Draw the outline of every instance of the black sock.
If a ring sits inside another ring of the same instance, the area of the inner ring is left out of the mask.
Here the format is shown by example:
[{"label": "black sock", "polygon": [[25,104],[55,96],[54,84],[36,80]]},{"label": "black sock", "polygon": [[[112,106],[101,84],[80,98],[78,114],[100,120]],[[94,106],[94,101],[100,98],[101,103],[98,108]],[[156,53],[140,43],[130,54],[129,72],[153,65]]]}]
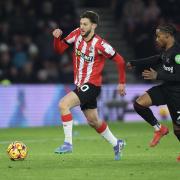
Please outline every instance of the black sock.
[{"label": "black sock", "polygon": [[144,107],[143,106],[139,104],[135,101],[133,105],[134,105],[134,108],[137,113],[146,121],[151,125],[153,126],[155,125],[159,125],[158,121],[154,115],[153,114],[150,108]]}]

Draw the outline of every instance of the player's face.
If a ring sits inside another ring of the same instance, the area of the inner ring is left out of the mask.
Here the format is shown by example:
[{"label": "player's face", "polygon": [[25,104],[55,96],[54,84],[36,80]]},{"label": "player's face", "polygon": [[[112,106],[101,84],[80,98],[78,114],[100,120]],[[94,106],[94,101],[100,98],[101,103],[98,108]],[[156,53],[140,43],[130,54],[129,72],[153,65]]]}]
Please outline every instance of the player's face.
[{"label": "player's face", "polygon": [[164,48],[166,47],[167,41],[167,35],[168,37],[167,33],[162,32],[157,29],[156,32],[156,42],[159,47]]},{"label": "player's face", "polygon": [[93,29],[93,23],[91,23],[91,21],[87,18],[81,18],[80,22],[80,26],[81,34],[83,37],[87,37],[91,32]]}]

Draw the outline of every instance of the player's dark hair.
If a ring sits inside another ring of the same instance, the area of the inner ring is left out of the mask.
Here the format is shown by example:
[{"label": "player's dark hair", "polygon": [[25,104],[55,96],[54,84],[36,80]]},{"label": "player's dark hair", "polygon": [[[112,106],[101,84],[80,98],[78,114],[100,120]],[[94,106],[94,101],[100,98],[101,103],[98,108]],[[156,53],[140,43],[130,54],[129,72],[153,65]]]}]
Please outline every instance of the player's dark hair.
[{"label": "player's dark hair", "polygon": [[163,24],[165,25],[160,25],[156,28],[163,32],[168,33],[173,36],[175,36],[177,32],[176,28],[174,28],[176,27],[171,24]]},{"label": "player's dark hair", "polygon": [[80,18],[88,18],[92,23],[99,24],[99,16],[96,12],[92,11],[85,11],[85,12],[81,14]]}]

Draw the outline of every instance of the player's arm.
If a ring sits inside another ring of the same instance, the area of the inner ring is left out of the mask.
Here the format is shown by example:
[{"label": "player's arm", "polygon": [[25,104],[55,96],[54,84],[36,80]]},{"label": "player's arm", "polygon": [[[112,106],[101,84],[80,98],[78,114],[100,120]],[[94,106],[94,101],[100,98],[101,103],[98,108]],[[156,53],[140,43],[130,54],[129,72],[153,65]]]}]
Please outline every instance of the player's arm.
[{"label": "player's arm", "polygon": [[125,89],[126,77],[126,73],[125,68],[126,70],[125,63],[125,62],[122,56],[116,52],[114,56],[113,55],[112,60],[116,62],[117,67],[119,75],[119,81],[118,90],[120,93],[120,95],[124,96],[126,94]]},{"label": "player's arm", "polygon": [[99,52],[104,56],[109,59],[111,59],[115,62],[116,62],[117,67],[118,69],[119,77],[119,81],[118,90],[121,96],[125,95],[125,84],[126,80],[125,71],[125,63],[123,57],[118,54],[113,47],[106,42],[104,41],[103,41],[99,44],[98,49],[99,47]]},{"label": "player's arm", "polygon": [[149,66],[156,65],[160,63],[160,55],[155,55],[153,56],[152,56],[144,58],[134,60],[130,60],[127,64],[127,66],[130,70],[134,65],[134,67],[139,66],[147,66],[147,65]]},{"label": "player's arm", "polygon": [[126,74],[125,69],[126,69],[125,66],[125,62],[123,58],[120,54],[116,52],[114,56],[113,55],[112,59],[116,64],[118,69],[119,77],[119,83],[121,84],[125,84],[126,82],[126,77],[125,72]]},{"label": "player's arm", "polygon": [[71,45],[75,42],[75,39],[78,34],[80,34],[80,31],[78,27],[77,29],[76,29],[69,34],[68,36],[61,40],[62,30],[58,29],[56,29],[53,31],[54,41],[54,47],[55,51],[61,54]]},{"label": "player's arm", "polygon": [[60,29],[55,29],[52,34],[53,34],[54,38],[54,48],[56,52],[61,54],[70,46],[65,42],[64,38],[63,40],[60,39],[62,34],[62,30]]}]

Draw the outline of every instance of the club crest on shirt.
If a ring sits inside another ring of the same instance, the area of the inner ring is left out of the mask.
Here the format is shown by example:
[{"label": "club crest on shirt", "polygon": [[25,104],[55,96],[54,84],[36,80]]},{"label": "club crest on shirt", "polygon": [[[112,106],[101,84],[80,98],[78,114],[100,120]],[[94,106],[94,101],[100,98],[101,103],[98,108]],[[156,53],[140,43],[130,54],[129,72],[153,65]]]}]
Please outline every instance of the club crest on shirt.
[{"label": "club crest on shirt", "polygon": [[84,58],[84,61],[88,62],[92,62],[93,60],[93,56],[88,56],[84,53],[83,53],[79,50],[77,48],[75,54],[76,52],[76,56],[78,56],[82,58],[83,60]]}]

